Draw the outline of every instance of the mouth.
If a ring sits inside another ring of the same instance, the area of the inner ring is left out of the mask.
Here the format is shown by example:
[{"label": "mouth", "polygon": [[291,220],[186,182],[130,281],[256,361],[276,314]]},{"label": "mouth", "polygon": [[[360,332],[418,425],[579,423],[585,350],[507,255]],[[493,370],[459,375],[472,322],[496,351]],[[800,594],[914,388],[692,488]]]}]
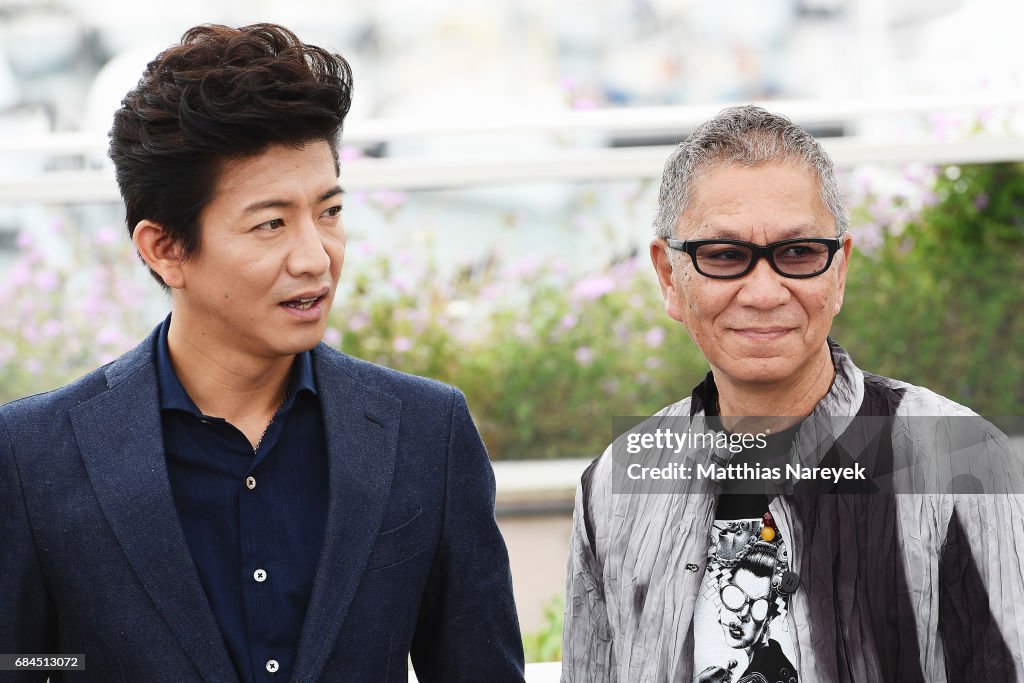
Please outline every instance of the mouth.
[{"label": "mouth", "polygon": [[302,311],[311,309],[324,301],[329,293],[329,288],[325,288],[316,292],[307,292],[288,300],[284,301],[280,305],[293,309]]},{"label": "mouth", "polygon": [[752,327],[750,328],[733,328],[733,332],[750,339],[773,339],[781,337],[790,332],[792,328],[776,327]]},{"label": "mouth", "polygon": [[732,638],[736,640],[742,640],[743,636],[743,631],[739,627],[734,625],[729,625],[729,633]]}]

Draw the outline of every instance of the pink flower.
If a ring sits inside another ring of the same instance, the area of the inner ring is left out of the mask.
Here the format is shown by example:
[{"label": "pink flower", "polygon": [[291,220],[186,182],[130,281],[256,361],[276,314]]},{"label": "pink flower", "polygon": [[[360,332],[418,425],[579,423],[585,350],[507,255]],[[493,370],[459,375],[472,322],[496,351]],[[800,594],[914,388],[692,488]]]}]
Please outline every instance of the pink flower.
[{"label": "pink flower", "polygon": [[615,285],[614,281],[609,277],[605,275],[600,275],[592,277],[585,278],[577,282],[573,289],[572,294],[574,298],[586,300],[594,300],[599,298],[610,292],[614,289]]},{"label": "pink flower", "polygon": [[505,270],[510,278],[519,279],[531,276],[540,268],[543,263],[542,257],[531,255],[518,260],[509,265]]},{"label": "pink flower", "polygon": [[15,350],[12,344],[0,345],[0,368],[1,368],[11,361],[15,355]]},{"label": "pink flower", "polygon": [[491,283],[486,285],[480,290],[479,299],[486,302],[495,301],[503,296],[506,288],[504,284],[499,284]]},{"label": "pink flower", "polygon": [[649,347],[654,348],[661,346],[665,338],[665,331],[660,325],[649,330],[645,335],[645,341]]},{"label": "pink flower", "polygon": [[81,306],[81,309],[84,314],[89,317],[93,317],[100,313],[104,306],[104,302],[92,292],[84,301]]},{"label": "pink flower", "polygon": [[572,313],[569,313],[562,317],[559,324],[559,327],[564,330],[569,330],[575,328],[578,322],[578,319],[576,315]]},{"label": "pink flower", "polygon": [[42,336],[46,339],[51,339],[61,335],[62,327],[61,323],[52,319],[45,322],[42,327]]},{"label": "pink flower", "polygon": [[37,273],[34,278],[34,286],[43,292],[51,292],[57,289],[59,283],[59,279],[53,271],[49,270],[42,270]]},{"label": "pink flower", "polygon": [[370,321],[368,316],[365,313],[357,312],[350,317],[348,321],[348,329],[356,332],[360,331],[368,326]]},{"label": "pink flower", "polygon": [[856,238],[854,244],[856,248],[865,253],[871,253],[877,250],[883,244],[883,229],[878,225],[873,223],[869,223],[857,227],[853,232]]},{"label": "pink flower", "polygon": [[593,362],[594,356],[592,349],[586,346],[577,348],[574,355],[578,363],[583,366],[588,366]]},{"label": "pink flower", "polygon": [[323,341],[327,344],[333,347],[338,347],[341,343],[342,339],[342,335],[340,331],[333,327],[327,327],[324,332]]},{"label": "pink flower", "polygon": [[102,345],[117,346],[122,343],[123,337],[120,331],[113,327],[108,326],[99,331],[96,337],[97,342]]},{"label": "pink flower", "polygon": [[404,274],[398,274],[392,278],[392,283],[400,294],[408,294],[414,292],[414,284],[412,278],[411,278]]},{"label": "pink flower", "polygon": [[31,274],[28,266],[24,261],[19,261],[13,268],[9,277],[9,285],[13,288],[18,288],[27,285],[31,280]]},{"label": "pink flower", "polygon": [[97,231],[95,239],[96,243],[100,245],[108,245],[114,243],[118,236],[118,231],[111,227],[107,226]]},{"label": "pink flower", "polygon": [[405,337],[396,337],[393,342],[393,347],[396,352],[403,353],[410,351],[412,349],[413,345],[412,341]]},{"label": "pink flower", "polygon": [[29,358],[24,362],[23,366],[25,370],[30,374],[34,375],[38,375],[42,370],[42,364],[40,360],[36,358]]},{"label": "pink flower", "polygon": [[634,276],[637,273],[639,265],[639,258],[631,257],[614,265],[612,269],[613,274],[622,280],[628,280]]}]

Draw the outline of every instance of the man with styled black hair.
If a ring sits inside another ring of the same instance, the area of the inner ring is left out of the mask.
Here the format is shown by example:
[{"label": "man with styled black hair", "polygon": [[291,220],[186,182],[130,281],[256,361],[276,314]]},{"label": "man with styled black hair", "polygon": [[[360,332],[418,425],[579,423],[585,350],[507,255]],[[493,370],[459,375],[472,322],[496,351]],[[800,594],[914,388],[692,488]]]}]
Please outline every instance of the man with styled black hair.
[{"label": "man with styled black hair", "polygon": [[[410,655],[420,681],[522,681],[523,659],[506,551],[494,518],[494,479],[483,445],[459,390],[347,357],[321,343],[345,254],[337,144],[351,96],[352,73],[343,57],[301,42],[283,27],[263,23],[249,27],[198,26],[154,60],[115,115],[110,145],[132,240],[151,273],[170,294],[172,314],[133,351],[63,388],[0,407],[0,653],[84,655],[83,681],[403,681]],[[45,678],[46,673],[23,671],[16,680]]]}]

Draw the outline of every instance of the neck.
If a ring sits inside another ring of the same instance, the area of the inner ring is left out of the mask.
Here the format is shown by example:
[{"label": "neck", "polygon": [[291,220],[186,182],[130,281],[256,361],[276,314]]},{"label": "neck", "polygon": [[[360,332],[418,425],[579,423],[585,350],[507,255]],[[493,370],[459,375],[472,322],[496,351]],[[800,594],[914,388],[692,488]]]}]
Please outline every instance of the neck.
[{"label": "neck", "polygon": [[192,324],[187,315],[180,316],[174,313],[168,332],[168,346],[172,366],[183,387],[203,414],[223,418],[235,425],[254,418],[258,420],[274,414],[284,398],[294,356],[271,358],[256,357],[241,350],[210,342],[214,337],[206,332],[201,325]]},{"label": "neck", "polygon": [[725,427],[731,430],[740,425],[744,431],[757,431],[767,428],[778,431],[794,424],[810,414],[818,403],[828,392],[835,376],[835,369],[831,357],[831,353],[826,344],[818,355],[799,376],[788,378],[785,382],[769,384],[752,384],[736,382],[723,374],[715,372],[715,381],[719,396],[719,414]]}]

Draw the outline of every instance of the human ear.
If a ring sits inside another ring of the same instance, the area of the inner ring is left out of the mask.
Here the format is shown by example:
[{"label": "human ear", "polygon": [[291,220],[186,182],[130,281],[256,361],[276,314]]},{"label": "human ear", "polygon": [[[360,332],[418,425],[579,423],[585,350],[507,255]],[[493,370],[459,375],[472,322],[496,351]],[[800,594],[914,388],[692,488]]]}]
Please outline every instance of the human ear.
[{"label": "human ear", "polygon": [[181,266],[182,262],[180,245],[174,241],[172,237],[160,224],[144,219],[137,224],[132,235],[132,239],[141,257],[150,268],[159,275],[167,286],[173,288],[181,288],[184,284],[184,278]]},{"label": "human ear", "polygon": [[681,318],[678,305],[679,295],[677,286],[673,277],[673,266],[667,242],[662,237],[651,241],[649,249],[651,258],[657,276],[662,293],[665,310],[668,315],[673,319],[681,322]]}]

